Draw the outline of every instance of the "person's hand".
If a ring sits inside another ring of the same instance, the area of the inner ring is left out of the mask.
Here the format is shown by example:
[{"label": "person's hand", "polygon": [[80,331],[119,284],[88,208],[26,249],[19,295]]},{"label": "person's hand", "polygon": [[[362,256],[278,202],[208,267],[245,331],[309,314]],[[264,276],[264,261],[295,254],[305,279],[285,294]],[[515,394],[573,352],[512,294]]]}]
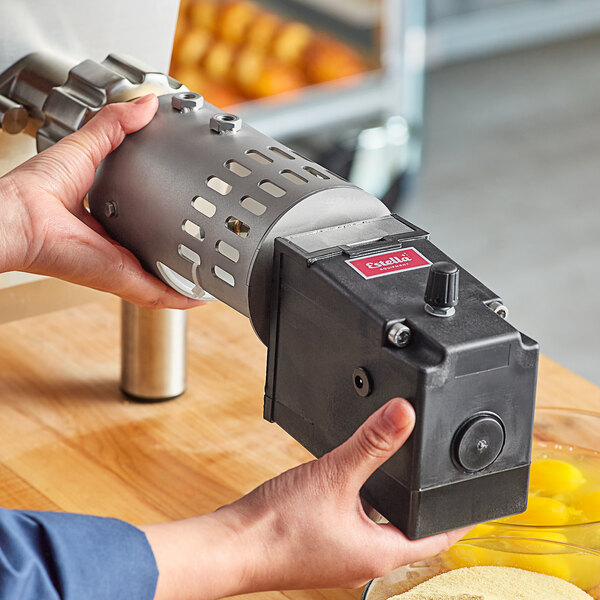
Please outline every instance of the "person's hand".
[{"label": "person's hand", "polygon": [[369,476],[398,450],[410,435],[414,424],[414,411],[406,400],[394,399],[371,416],[348,441],[320,459],[299,466],[265,483],[243,498],[206,516],[170,524],[148,526],[144,528],[154,552],[160,572],[156,600],[183,600],[215,598],[245,592],[326,587],[356,587],[399,566],[441,553],[461,537],[466,529],[411,542],[391,524],[377,524],[367,517],[359,496],[359,490]]},{"label": "person's hand", "polygon": [[113,104],[104,108],[81,129],[21,165],[0,179],[0,272],[14,270],[52,276],[89,287],[113,293],[141,306],[152,308],[189,308],[200,304],[177,293],[145,270],[130,252],[110,239],[100,225],[84,208],[83,199],[92,185],[96,169],[102,160],[123,141],[125,135],[139,130],[149,122],[156,112],[158,105],[156,96],[148,95],[132,103]]}]

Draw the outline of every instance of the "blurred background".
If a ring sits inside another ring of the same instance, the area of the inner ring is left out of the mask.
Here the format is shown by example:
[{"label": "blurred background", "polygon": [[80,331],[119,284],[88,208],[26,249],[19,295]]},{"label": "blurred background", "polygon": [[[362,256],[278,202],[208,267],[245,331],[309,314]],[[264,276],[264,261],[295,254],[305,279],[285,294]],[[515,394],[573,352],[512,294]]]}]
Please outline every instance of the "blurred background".
[{"label": "blurred background", "polygon": [[382,198],[396,212],[430,231],[433,241],[505,299],[512,323],[539,341],[544,353],[600,384],[600,104],[600,3],[595,0],[276,0],[184,0],[179,13],[170,74],[218,106],[231,108],[253,124]]}]

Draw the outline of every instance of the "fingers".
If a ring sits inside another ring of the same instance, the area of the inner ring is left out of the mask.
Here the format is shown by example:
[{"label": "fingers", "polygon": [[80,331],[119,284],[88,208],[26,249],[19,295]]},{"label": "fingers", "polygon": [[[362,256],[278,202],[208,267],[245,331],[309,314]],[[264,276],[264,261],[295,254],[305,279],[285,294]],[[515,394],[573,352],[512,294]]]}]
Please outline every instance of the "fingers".
[{"label": "fingers", "polygon": [[66,137],[30,161],[27,169],[36,169],[44,176],[45,186],[71,210],[75,209],[92,185],[96,169],[104,158],[121,143],[127,134],[137,131],[149,123],[155,114],[158,107],[158,101],[155,95],[151,94],[139,99],[135,102],[110,104],[103,109],[78,131]]},{"label": "fingers", "polygon": [[445,551],[467,533],[470,528],[466,528],[412,541],[408,541],[404,535],[391,524],[380,525],[382,530],[388,531],[390,535],[389,544],[397,549],[397,557],[395,566],[416,562],[439,554]]},{"label": "fingers", "polygon": [[168,308],[185,309],[194,307],[203,303],[185,297],[164,284],[158,279],[143,269],[139,262],[129,251],[92,231],[75,217],[69,214],[69,221],[62,225],[69,230],[69,236],[57,240],[39,255],[30,271],[53,276],[78,284],[115,294],[126,300],[146,308]]},{"label": "fingers", "polygon": [[328,464],[332,464],[341,471],[345,480],[358,491],[371,474],[394,454],[404,443],[412,431],[415,419],[414,409],[406,400],[397,398],[392,400],[377,411],[343,444],[328,455]]}]

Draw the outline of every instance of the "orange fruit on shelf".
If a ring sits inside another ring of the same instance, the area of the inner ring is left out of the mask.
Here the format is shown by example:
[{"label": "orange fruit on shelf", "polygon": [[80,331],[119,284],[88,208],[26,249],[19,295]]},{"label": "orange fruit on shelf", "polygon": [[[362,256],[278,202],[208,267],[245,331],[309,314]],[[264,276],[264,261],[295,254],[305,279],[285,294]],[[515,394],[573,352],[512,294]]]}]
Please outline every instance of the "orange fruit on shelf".
[{"label": "orange fruit on shelf", "polygon": [[233,44],[239,44],[244,38],[249,25],[254,21],[258,14],[258,9],[256,5],[248,0],[229,0],[222,4],[218,14],[216,27],[218,35],[223,39]]},{"label": "orange fruit on shelf", "polygon": [[319,83],[356,75],[365,71],[366,67],[364,62],[356,51],[344,43],[325,35],[320,35],[315,37],[307,49],[304,56],[304,69],[308,80],[314,83]]},{"label": "orange fruit on shelf", "polygon": [[282,25],[282,20],[273,13],[267,12],[260,12],[249,25],[246,31],[244,43],[255,49],[264,50],[271,46],[274,38],[278,30]]},{"label": "orange fruit on shelf", "polygon": [[272,53],[275,58],[287,64],[298,65],[301,61],[304,54],[315,35],[310,27],[300,22],[286,22],[276,33],[272,45]]},{"label": "orange fruit on shelf", "polygon": [[301,73],[295,68],[285,65],[258,51],[244,48],[239,53],[234,64],[233,78],[241,92],[250,98],[257,98],[274,95],[295,90],[304,86],[305,82]]},{"label": "orange fruit on shelf", "polygon": [[206,30],[195,28],[197,29],[190,29],[183,34],[177,44],[175,44],[173,51],[173,60],[174,64],[197,64],[202,59],[212,43],[212,38],[210,33]]},{"label": "orange fruit on shelf", "polygon": [[244,102],[245,98],[238,93],[232,86],[218,82],[212,81],[209,80],[201,92],[206,100],[206,101],[215,106],[222,109]]},{"label": "orange fruit on shelf", "polygon": [[187,14],[189,19],[189,26],[196,28],[202,28],[213,32],[216,28],[220,2],[213,0],[193,0],[190,4],[187,10]]},{"label": "orange fruit on shelf", "polygon": [[209,77],[217,81],[223,82],[230,79],[233,60],[236,53],[236,48],[227,42],[220,40],[213,39],[201,63],[204,70]]},{"label": "orange fruit on shelf", "polygon": [[267,61],[262,70],[259,77],[250,88],[249,95],[256,98],[271,96],[296,90],[304,86],[305,82],[300,72],[288,66],[272,61]]},{"label": "orange fruit on shelf", "polygon": [[232,81],[235,83],[242,93],[246,94],[247,90],[251,88],[253,84],[259,77],[266,59],[265,54],[259,51],[247,48],[242,48],[237,55],[233,65],[232,76]]},{"label": "orange fruit on shelf", "polygon": [[215,81],[210,78],[199,67],[185,66],[176,68],[171,72],[172,76],[185,85],[192,91],[202,94],[206,101],[220,108],[224,108],[242,102],[246,99],[242,96],[230,85]]}]

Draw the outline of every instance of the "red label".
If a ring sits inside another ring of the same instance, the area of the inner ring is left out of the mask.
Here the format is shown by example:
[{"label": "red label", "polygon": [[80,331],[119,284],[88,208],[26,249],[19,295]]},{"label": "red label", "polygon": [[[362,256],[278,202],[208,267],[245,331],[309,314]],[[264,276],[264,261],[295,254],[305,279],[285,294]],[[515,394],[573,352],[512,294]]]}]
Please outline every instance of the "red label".
[{"label": "red label", "polygon": [[414,248],[410,248],[398,249],[344,261],[351,267],[360,274],[363,278],[368,279],[389,275],[400,272],[404,272],[425,267],[431,265],[430,261]]}]

